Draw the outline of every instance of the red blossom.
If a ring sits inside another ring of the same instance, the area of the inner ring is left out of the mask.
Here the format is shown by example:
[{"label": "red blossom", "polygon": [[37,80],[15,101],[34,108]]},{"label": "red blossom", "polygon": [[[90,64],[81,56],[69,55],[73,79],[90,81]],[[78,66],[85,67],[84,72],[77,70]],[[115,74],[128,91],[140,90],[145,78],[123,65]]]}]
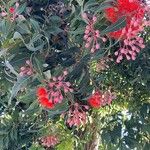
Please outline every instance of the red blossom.
[{"label": "red blossom", "polygon": [[38,100],[41,106],[46,108],[50,109],[54,108],[54,105],[51,100],[48,99],[48,94],[46,88],[42,87],[39,87],[37,90],[37,92]]},{"label": "red blossom", "polygon": [[9,9],[9,13],[14,14],[15,10],[15,8],[14,7],[10,7]]},{"label": "red blossom", "polygon": [[101,106],[101,98],[102,96],[100,92],[98,91],[94,93],[88,100],[89,105],[94,108],[100,108]]},{"label": "red blossom", "polygon": [[[144,8],[138,0],[130,1],[132,0],[118,0],[116,5],[114,7],[106,9],[105,11],[106,17],[110,22],[114,23],[120,19],[121,17],[125,17],[126,19],[127,24],[126,26],[126,30],[127,30],[132,27],[130,26],[132,18],[135,18],[135,20],[138,20],[141,24],[139,24],[140,26],[142,23],[142,19],[143,21],[145,11]],[[115,32],[111,32],[109,35],[112,37],[117,39],[121,37],[122,36],[122,37],[126,37],[126,33],[125,33],[122,35],[122,29],[120,30]],[[137,26],[133,26],[132,29],[133,30],[134,30],[138,29],[138,25]]]},{"label": "red blossom", "polygon": [[70,82],[66,82],[65,79],[67,74],[67,70],[66,72],[65,70],[62,76],[54,77],[51,79],[51,81],[45,83],[47,84],[46,87],[41,87],[37,88],[37,90],[36,94],[38,98],[39,102],[43,107],[48,108],[50,109],[54,107],[54,105],[62,102],[64,96],[63,95],[69,92],[73,92],[73,89],[69,86],[71,86]]},{"label": "red blossom", "polygon": [[144,41],[145,40],[138,35],[144,31],[144,27],[150,26],[150,21],[147,21],[144,17],[146,13],[148,17],[149,15],[148,16],[150,8],[141,2],[142,1],[136,0],[118,0],[116,5],[113,7],[105,10],[106,17],[110,22],[114,23],[120,19],[121,17],[125,17],[126,21],[126,25],[124,28],[114,32],[109,33],[109,36],[114,38],[117,39],[121,38],[122,42],[119,49],[115,52],[115,56],[117,56],[116,62],[119,63],[125,58],[128,60],[135,60],[137,55],[141,50],[141,49],[145,48]]},{"label": "red blossom", "polygon": [[115,97],[114,93],[109,92],[111,91],[106,91],[103,93],[99,91],[96,91],[88,100],[89,105],[94,108],[99,108],[106,105],[110,105],[113,99],[115,99]]},{"label": "red blossom", "polygon": [[39,102],[41,105],[42,106],[46,108],[50,109],[54,108],[54,103],[53,105],[52,100],[51,102],[48,98],[44,97],[39,97]]},{"label": "red blossom", "polygon": [[43,96],[44,98],[47,94],[47,92],[46,88],[42,87],[39,87],[37,90],[37,96],[42,97]]}]

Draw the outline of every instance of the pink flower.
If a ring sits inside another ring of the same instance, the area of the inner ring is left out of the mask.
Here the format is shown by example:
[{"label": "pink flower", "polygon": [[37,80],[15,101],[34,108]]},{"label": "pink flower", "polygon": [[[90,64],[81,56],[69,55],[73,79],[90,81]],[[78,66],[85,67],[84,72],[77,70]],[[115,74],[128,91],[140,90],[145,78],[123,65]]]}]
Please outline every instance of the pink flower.
[{"label": "pink flower", "polygon": [[71,88],[71,84],[70,82],[66,82],[65,79],[68,72],[64,71],[63,75],[61,76],[56,77],[52,77],[51,81],[49,82],[47,82],[47,86],[43,88],[45,88],[47,92],[47,97],[54,105],[58,103],[61,103],[64,97],[63,95],[70,92],[73,92],[73,89]]},{"label": "pink flower", "polygon": [[2,18],[3,17],[7,16],[7,12],[2,11],[1,14]]},{"label": "pink flower", "polygon": [[82,14],[83,19],[87,22],[87,26],[86,26],[83,39],[85,40],[85,48],[89,48],[92,50],[89,50],[93,53],[100,48],[99,39],[103,41],[104,42],[106,42],[106,39],[104,37],[100,37],[100,33],[99,30],[95,30],[94,26],[97,20],[97,17],[95,16],[92,17],[92,19],[89,19],[88,14],[84,13],[85,14]]},{"label": "pink flower", "polygon": [[34,73],[32,65],[30,61],[31,60],[27,60],[25,64],[25,65],[20,68],[20,74],[19,72],[20,76],[24,76],[28,75],[29,76],[33,74]]},{"label": "pink flower", "polygon": [[57,144],[59,143],[58,137],[53,135],[48,135],[50,136],[47,136],[40,138],[40,140],[42,143],[41,144],[46,147],[48,148],[53,147]]},{"label": "pink flower", "polygon": [[109,105],[111,104],[112,100],[116,98],[116,95],[115,94],[110,92],[111,91],[105,91],[102,96],[101,100],[101,104],[102,106]]},{"label": "pink flower", "polygon": [[113,38],[117,39],[121,38],[122,42],[120,47],[115,53],[115,54],[117,57],[117,58],[116,62],[119,63],[125,58],[125,59],[130,60],[134,60],[136,59],[136,55],[141,51],[141,49],[145,48],[144,42],[143,38],[139,37],[140,34],[144,31],[144,27],[146,26],[150,26],[150,22],[147,18],[147,21],[144,16],[145,16],[146,13],[149,19],[150,8],[146,5],[141,2],[142,1],[136,0],[117,0],[117,2],[115,6],[105,10],[106,17],[110,22],[114,23],[123,16],[127,19],[126,20],[127,23],[125,28],[119,30],[119,31],[112,32],[108,35]]},{"label": "pink flower", "polygon": [[54,104],[61,103],[63,99],[62,91],[65,93],[71,92],[73,91],[72,88],[69,87],[71,86],[70,82],[66,82],[64,81],[65,79],[66,74],[67,76],[67,72],[64,72],[63,76],[55,77],[53,77],[51,82],[49,82],[49,94],[50,100],[51,98],[54,102]]},{"label": "pink flower", "polygon": [[[109,8],[105,10],[106,17],[110,22],[114,23],[122,17],[124,16],[126,19],[127,24],[125,28],[128,30],[130,28],[132,29],[129,31],[134,30],[138,27],[139,23],[137,23],[137,21],[141,22],[143,20],[144,16],[144,11],[145,13],[144,7],[143,7],[141,2],[138,0],[132,0],[132,2],[129,0],[117,0],[117,1],[114,7]],[[120,31],[111,32],[109,35],[109,36],[117,39],[121,37],[122,35],[122,38],[126,38],[126,32],[122,33],[122,29],[118,30]],[[134,21],[137,26],[136,27],[134,26],[131,27],[130,25],[132,18],[135,18],[135,21]]]},{"label": "pink flower", "polygon": [[[82,110],[82,107],[77,103],[76,103],[71,107],[70,108],[67,114],[67,123],[70,127],[75,126],[80,127],[78,126],[82,125],[86,123],[86,112]],[[86,109],[87,108],[88,110],[88,107],[85,106],[84,108]]]},{"label": "pink flower", "polygon": [[112,101],[112,100],[116,98],[115,94],[110,92],[111,91],[100,92],[102,91],[96,91],[93,95],[92,94],[88,100],[89,105],[94,108],[99,108],[106,105],[110,105]]}]

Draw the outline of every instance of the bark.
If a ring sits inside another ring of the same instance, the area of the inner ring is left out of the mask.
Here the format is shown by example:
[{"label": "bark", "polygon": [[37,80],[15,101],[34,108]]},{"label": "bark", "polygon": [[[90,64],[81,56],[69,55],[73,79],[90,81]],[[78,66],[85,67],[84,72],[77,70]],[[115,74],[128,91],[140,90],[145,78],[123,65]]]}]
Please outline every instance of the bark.
[{"label": "bark", "polygon": [[100,137],[98,133],[99,132],[95,132],[94,134],[93,132],[92,140],[88,143],[86,145],[85,150],[99,150],[99,148],[100,138],[99,140]]}]

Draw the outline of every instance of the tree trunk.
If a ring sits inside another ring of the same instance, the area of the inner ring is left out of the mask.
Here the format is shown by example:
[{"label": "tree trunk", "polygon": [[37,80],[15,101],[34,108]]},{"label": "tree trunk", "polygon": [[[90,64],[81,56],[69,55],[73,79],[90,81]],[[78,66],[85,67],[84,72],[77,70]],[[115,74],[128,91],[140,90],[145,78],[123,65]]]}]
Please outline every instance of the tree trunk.
[{"label": "tree trunk", "polygon": [[86,144],[85,149],[86,150],[99,150],[100,137],[98,133],[99,132],[94,132],[92,138],[92,140],[88,143]]}]

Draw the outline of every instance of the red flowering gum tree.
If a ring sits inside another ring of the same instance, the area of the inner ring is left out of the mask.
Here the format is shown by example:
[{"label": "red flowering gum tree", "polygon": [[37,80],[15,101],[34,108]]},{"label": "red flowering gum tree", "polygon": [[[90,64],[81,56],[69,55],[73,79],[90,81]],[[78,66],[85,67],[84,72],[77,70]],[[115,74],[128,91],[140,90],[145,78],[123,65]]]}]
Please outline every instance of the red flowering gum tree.
[{"label": "red flowering gum tree", "polygon": [[89,150],[137,149],[144,150],[149,149],[149,132],[148,128],[149,124],[150,96],[150,80],[149,76],[150,70],[150,54],[149,50],[150,42],[150,20],[149,22],[150,13],[149,2],[142,0],[70,0],[17,0],[19,1],[10,0],[0,1],[0,150],[46,150],[50,149],[63,150],[72,150],[76,149]]}]

